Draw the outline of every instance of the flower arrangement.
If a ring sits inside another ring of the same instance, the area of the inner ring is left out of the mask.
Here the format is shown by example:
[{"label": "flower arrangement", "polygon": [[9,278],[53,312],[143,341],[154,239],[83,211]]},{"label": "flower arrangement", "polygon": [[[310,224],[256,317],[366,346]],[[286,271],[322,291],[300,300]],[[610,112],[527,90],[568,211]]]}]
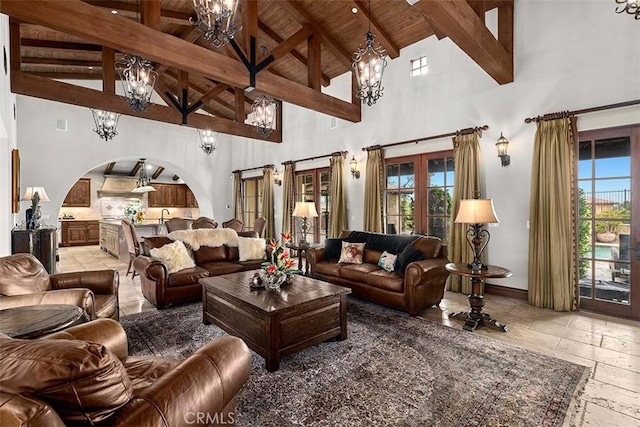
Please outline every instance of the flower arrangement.
[{"label": "flower arrangement", "polygon": [[133,222],[142,222],[144,219],[144,209],[141,201],[138,200],[130,202],[124,209],[124,214],[128,216]]},{"label": "flower arrangement", "polygon": [[270,239],[269,246],[271,249],[271,261],[262,264],[262,268],[269,287],[276,289],[292,274],[300,273],[299,271],[295,266],[295,261],[290,258],[290,252],[284,247],[291,239],[291,235],[287,233],[281,233],[281,243],[274,239]]}]

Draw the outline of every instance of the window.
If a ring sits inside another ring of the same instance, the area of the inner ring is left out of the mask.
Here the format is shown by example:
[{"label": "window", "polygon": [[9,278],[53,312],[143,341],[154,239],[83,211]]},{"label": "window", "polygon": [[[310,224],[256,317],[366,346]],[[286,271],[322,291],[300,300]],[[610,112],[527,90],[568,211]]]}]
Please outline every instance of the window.
[{"label": "window", "polygon": [[[308,232],[307,241],[314,243],[323,243],[328,234],[328,227],[330,203],[330,168],[322,168],[296,172],[295,177],[295,201],[314,201],[319,217],[312,221]],[[297,241],[301,239],[300,229],[296,226],[298,221],[294,218],[296,225],[294,229],[294,240]]]},{"label": "window", "polygon": [[245,229],[253,229],[255,219],[262,215],[262,197],[264,185],[263,178],[261,177],[256,177],[250,178],[243,179],[243,220]]},{"label": "window", "polygon": [[386,234],[401,234],[422,233],[439,237],[446,242],[448,238],[454,179],[454,164],[452,151],[447,151],[385,160],[386,181],[385,194],[385,220]]},{"label": "window", "polygon": [[422,56],[411,60],[411,69],[410,76],[412,77],[422,75],[426,75],[428,71],[427,60],[427,56]]}]

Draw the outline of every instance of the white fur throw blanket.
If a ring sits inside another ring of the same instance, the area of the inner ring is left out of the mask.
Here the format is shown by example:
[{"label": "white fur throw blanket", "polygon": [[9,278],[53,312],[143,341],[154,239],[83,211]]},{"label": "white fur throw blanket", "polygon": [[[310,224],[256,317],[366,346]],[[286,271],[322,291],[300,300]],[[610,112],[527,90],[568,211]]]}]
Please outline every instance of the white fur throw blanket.
[{"label": "white fur throw blanket", "polygon": [[235,230],[228,228],[222,228],[220,229],[210,229],[180,230],[169,233],[167,237],[173,240],[179,240],[189,245],[192,249],[197,251],[202,246],[216,247],[226,245],[230,247],[238,247],[238,236]]}]

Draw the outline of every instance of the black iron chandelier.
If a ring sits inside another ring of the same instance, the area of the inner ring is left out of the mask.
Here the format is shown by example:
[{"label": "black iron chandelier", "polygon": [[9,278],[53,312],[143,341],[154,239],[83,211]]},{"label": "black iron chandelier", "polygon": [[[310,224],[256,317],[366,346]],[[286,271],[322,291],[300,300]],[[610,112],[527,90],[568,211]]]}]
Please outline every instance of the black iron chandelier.
[{"label": "black iron chandelier", "polygon": [[615,13],[622,13],[627,12],[628,14],[635,15],[635,20],[640,20],[640,0],[615,0],[618,5],[621,5],[616,8]]},{"label": "black iron chandelier", "polygon": [[204,152],[205,154],[209,155],[213,153],[216,149],[216,145],[217,141],[218,133],[214,131],[206,129],[198,129],[200,137],[200,147]]},{"label": "black iron chandelier", "polygon": [[217,48],[221,47],[234,37],[236,32],[243,27],[235,25],[235,19],[238,6],[239,0],[193,0],[194,9],[197,15],[196,19],[191,21],[199,30],[203,32],[203,37]]},{"label": "black iron chandelier", "polygon": [[94,130],[100,137],[106,141],[108,141],[114,137],[118,134],[116,128],[121,114],[116,113],[103,110],[98,110],[91,108],[96,128]]},{"label": "black iron chandelier", "polygon": [[155,71],[150,61],[138,56],[126,55],[121,60],[115,64],[116,69],[120,77],[125,95],[128,104],[134,111],[143,112],[150,105],[150,101],[156,79],[158,75]]},{"label": "black iron chandelier", "polygon": [[253,125],[262,138],[267,138],[274,129],[273,125],[276,115],[277,106],[274,100],[264,95],[259,95],[252,104],[252,111],[254,115]]}]

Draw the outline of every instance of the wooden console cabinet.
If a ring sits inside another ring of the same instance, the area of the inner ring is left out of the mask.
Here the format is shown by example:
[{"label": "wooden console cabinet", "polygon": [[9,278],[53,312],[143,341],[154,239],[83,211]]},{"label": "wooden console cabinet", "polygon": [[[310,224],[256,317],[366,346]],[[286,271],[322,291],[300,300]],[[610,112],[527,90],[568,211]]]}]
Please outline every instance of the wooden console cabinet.
[{"label": "wooden console cabinet", "polygon": [[21,253],[29,253],[35,256],[43,265],[49,274],[55,274],[56,258],[56,228],[42,228],[31,230],[12,230],[12,254]]},{"label": "wooden console cabinet", "polygon": [[83,221],[79,220],[72,221],[63,221],[61,228],[61,247],[96,245],[100,243],[99,234],[99,225],[98,220]]}]

